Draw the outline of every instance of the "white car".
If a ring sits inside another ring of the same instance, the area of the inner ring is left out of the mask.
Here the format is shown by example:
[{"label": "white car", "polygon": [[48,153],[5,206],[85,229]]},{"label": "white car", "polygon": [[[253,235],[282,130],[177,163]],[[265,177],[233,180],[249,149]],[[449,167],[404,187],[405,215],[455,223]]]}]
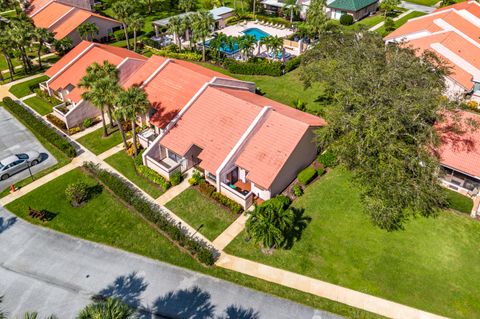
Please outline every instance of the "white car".
[{"label": "white car", "polygon": [[41,158],[40,153],[33,151],[21,153],[9,156],[5,158],[0,161],[0,180],[5,180],[11,176],[29,167],[36,165],[41,162]]}]

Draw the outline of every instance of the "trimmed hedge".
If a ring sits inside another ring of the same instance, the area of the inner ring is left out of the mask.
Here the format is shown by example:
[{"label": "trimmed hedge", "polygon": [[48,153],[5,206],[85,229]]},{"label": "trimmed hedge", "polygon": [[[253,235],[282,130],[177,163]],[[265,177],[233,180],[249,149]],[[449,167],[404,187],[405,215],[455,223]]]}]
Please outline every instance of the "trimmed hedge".
[{"label": "trimmed hedge", "polygon": [[297,177],[299,182],[304,185],[306,185],[314,179],[317,173],[317,172],[313,167],[309,166],[300,172]]},{"label": "trimmed hedge", "polygon": [[255,75],[259,75],[280,76],[283,74],[282,67],[282,63],[277,61],[269,61],[245,62],[239,62],[232,59],[227,59],[224,65],[229,72],[236,74]]},{"label": "trimmed hedge", "polygon": [[337,164],[337,160],[335,155],[333,152],[329,151],[325,151],[325,152],[319,155],[317,160],[325,167],[333,167]]},{"label": "trimmed hedge", "polygon": [[[138,172],[143,176],[148,179],[152,181],[154,183],[162,187],[163,190],[165,191],[171,187],[171,183],[168,181],[162,176],[152,169],[144,165],[137,165],[136,167]],[[141,154],[140,157],[141,159]]]},{"label": "trimmed hedge", "polygon": [[343,25],[347,26],[352,25],[354,21],[352,16],[348,14],[343,14],[340,18],[340,24]]},{"label": "trimmed hedge", "polygon": [[302,57],[298,56],[287,61],[285,65],[285,72],[287,73],[292,71],[299,67],[301,63],[301,58]]},{"label": "trimmed hedge", "polygon": [[47,114],[46,117],[48,121],[60,129],[64,131],[68,130],[66,125],[65,122],[64,122],[60,119],[54,115],[52,114]]},{"label": "trimmed hedge", "polygon": [[6,97],[3,99],[4,107],[16,117],[21,119],[23,124],[27,126],[31,130],[37,132],[41,132],[42,136],[50,143],[66,155],[71,158],[75,157],[76,153],[75,149],[72,144],[70,144],[68,140],[61,136],[53,129],[47,125],[42,121],[28,111],[23,107],[15,102],[9,97]]},{"label": "trimmed hedge", "polygon": [[198,62],[202,60],[202,54],[195,52],[183,51],[185,52],[173,52],[169,50],[167,50],[157,49],[151,46],[144,42],[146,46],[153,54],[170,58],[185,60],[196,61]]},{"label": "trimmed hedge", "polygon": [[89,161],[82,166],[93,175],[120,198],[132,207],[147,220],[157,226],[166,237],[180,246],[186,249],[188,253],[202,263],[209,266],[213,265],[216,259],[213,249],[208,247],[206,243],[193,238],[182,228],[165,212],[159,207],[147,200],[136,190],[130,187],[127,182],[120,177],[114,175],[106,170],[99,168],[99,166]]},{"label": "trimmed hedge", "polygon": [[200,192],[204,194],[213,199],[230,210],[232,213],[237,214],[241,213],[243,210],[242,206],[238,203],[218,192],[217,192],[215,187],[209,184],[205,181],[204,180],[199,183],[199,188]]}]

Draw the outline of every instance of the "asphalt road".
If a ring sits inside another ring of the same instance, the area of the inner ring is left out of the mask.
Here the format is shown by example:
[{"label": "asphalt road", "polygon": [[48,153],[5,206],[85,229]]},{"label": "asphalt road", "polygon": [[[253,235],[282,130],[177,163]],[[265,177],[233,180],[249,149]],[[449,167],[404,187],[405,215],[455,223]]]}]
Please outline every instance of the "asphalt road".
[{"label": "asphalt road", "polygon": [[[44,160],[37,165],[31,168],[32,174],[34,174],[57,163],[57,161],[43,146],[27,128],[26,128],[6,110],[0,106],[0,160],[13,154],[28,151],[37,151],[43,156]],[[14,183],[18,182],[30,176],[28,169],[27,169],[3,181],[0,181],[0,191]]]},{"label": "asphalt road", "polygon": [[93,295],[112,296],[119,297],[138,309],[143,309],[142,318],[166,318],[259,319],[264,318],[287,319],[337,319],[341,317],[243,287],[218,279],[112,248],[75,238],[40,227],[35,226],[15,217],[0,206],[0,295],[4,295],[4,302],[2,306],[8,313],[8,318],[20,318],[25,311],[37,311],[42,315],[55,314],[60,318],[74,318],[76,313],[88,303]]}]

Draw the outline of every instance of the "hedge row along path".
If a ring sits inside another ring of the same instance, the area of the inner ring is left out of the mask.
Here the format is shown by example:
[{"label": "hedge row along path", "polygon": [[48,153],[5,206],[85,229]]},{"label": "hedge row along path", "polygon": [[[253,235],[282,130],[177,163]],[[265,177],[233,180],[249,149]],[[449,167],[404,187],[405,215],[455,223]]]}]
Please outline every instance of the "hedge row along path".
[{"label": "hedge row along path", "polygon": [[[411,318],[434,319],[446,318],[407,306],[326,282],[298,274],[227,254],[222,251],[228,244],[244,227],[245,218],[241,217],[212,242],[207,239],[187,223],[167,209],[162,204],[163,209],[184,226],[194,236],[219,250],[221,254],[215,266],[217,266],[252,276],[264,280],[312,294],[387,317],[394,318]],[[75,168],[79,167],[86,161],[97,163],[100,167],[115,173],[127,180],[122,174],[102,160],[108,156],[101,154],[97,156],[79,144],[80,155],[73,159],[71,163],[25,186],[19,190],[0,199],[0,205],[5,205],[63,174]],[[178,192],[174,186],[159,198],[155,200],[149,195],[132,183],[146,198],[155,203],[163,202],[165,197],[173,198]],[[184,183],[180,185],[180,189],[185,187]],[[79,137],[72,137],[73,141]],[[172,195],[166,195],[169,191]],[[0,96],[2,91],[0,86]]]}]

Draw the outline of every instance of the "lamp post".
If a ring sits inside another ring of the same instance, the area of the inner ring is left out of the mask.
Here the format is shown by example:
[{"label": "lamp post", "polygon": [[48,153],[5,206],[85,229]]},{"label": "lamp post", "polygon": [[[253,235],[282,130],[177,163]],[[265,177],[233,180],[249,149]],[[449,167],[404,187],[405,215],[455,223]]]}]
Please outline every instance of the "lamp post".
[{"label": "lamp post", "polygon": [[32,175],[31,168],[31,162],[29,161],[27,161],[27,165],[30,176],[32,178],[32,182],[34,180],[33,173]]}]

